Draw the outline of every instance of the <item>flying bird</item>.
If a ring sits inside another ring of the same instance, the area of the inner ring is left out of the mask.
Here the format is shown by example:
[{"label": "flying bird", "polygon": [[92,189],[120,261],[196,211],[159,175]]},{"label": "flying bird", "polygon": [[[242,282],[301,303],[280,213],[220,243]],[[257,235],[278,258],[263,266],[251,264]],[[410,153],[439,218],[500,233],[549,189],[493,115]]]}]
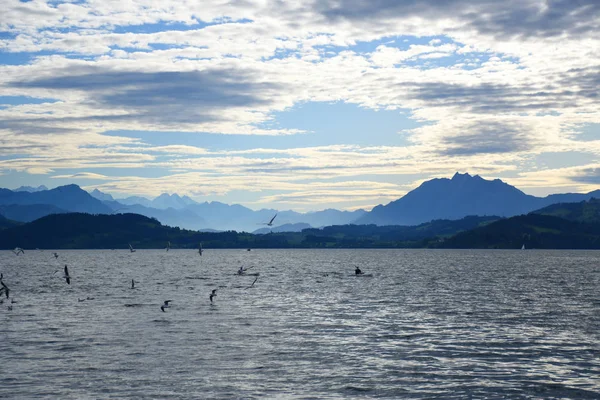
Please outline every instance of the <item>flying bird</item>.
[{"label": "flying bird", "polygon": [[13,251],[17,256],[21,254],[21,253],[24,254],[24,250],[22,248],[18,247],[16,247]]},{"label": "flying bird", "polygon": [[257,280],[258,280],[258,276],[257,276],[250,286],[249,286],[244,289],[252,288]]},{"label": "flying bird", "polygon": [[10,291],[8,287],[0,280],[0,283],[2,287],[0,289],[0,296],[4,293],[7,299],[8,297],[9,299],[9,293]]},{"label": "flying bird", "polygon": [[276,217],[278,214],[276,213],[269,222],[264,225],[270,226],[273,226],[273,222]]},{"label": "flying bird", "polygon": [[169,303],[170,302],[173,300],[165,300],[163,306],[162,304],[161,309],[164,313],[165,312],[165,308],[169,308],[171,307]]},{"label": "flying bird", "polygon": [[66,283],[70,285],[70,276],[69,274],[67,265],[65,265],[64,270],[64,276],[62,276],[66,279]]},{"label": "flying bird", "polygon": [[217,289],[213,289],[209,297],[211,303],[213,303],[213,298],[217,296],[216,291],[217,293]]}]

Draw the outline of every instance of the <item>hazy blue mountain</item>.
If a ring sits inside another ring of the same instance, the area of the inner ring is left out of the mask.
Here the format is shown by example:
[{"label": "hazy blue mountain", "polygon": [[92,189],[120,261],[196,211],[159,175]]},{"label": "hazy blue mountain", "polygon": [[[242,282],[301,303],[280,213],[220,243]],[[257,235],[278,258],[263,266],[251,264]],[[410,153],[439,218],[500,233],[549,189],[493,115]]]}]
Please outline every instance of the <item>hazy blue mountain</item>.
[{"label": "hazy blue mountain", "polygon": [[231,230],[251,232],[255,230],[264,222],[268,222],[277,211],[275,210],[263,210],[255,211],[243,206],[236,204],[230,205],[215,201],[207,202],[191,204],[186,207],[186,210],[190,210],[205,219],[207,228],[223,231]]},{"label": "hazy blue mountain", "polygon": [[351,223],[366,214],[367,212],[361,209],[353,211],[342,211],[335,209],[324,209],[326,210],[303,213],[299,213],[292,211],[287,211],[281,212],[278,216],[279,221],[285,223],[306,223],[314,227],[319,227],[335,225],[343,225]]},{"label": "hazy blue mountain", "polygon": [[450,179],[444,178],[427,181],[401,198],[386,205],[380,205],[356,220],[355,224],[400,225],[415,225],[436,219],[446,219],[455,220],[470,215],[488,216],[493,215],[508,217],[524,214],[556,202],[565,201],[580,201],[589,199],[598,191],[585,194],[576,194],[554,195],[543,198],[528,195],[516,188],[498,179],[492,180],[486,180],[478,176],[457,173]]},{"label": "hazy blue mountain", "polygon": [[37,187],[26,186],[22,186],[18,188],[13,190],[13,191],[18,192],[36,192],[48,190],[47,186],[41,185]]},{"label": "hazy blue mountain", "polygon": [[307,229],[311,228],[311,225],[304,223],[297,223],[293,224],[286,224],[278,226],[272,227],[272,229],[268,227],[255,230],[252,234],[267,234],[273,232],[302,232],[303,229]]},{"label": "hazy blue mountain", "polygon": [[206,220],[191,210],[185,209],[173,209],[175,208],[161,209],[149,207],[137,204],[126,206],[116,202],[110,204],[111,208],[117,207],[113,213],[133,213],[156,219],[162,223],[162,224],[174,227],[179,227],[183,229],[200,230],[207,227],[207,223]]},{"label": "hazy blue mountain", "polygon": [[112,214],[121,214],[132,213],[156,219],[163,224],[174,227],[179,227],[183,229],[199,230],[203,230],[207,224],[205,220],[192,211],[185,209],[173,209],[175,208],[161,209],[150,207],[148,207],[138,204],[127,205],[120,203],[120,201],[113,200],[102,202],[112,209]]},{"label": "hazy blue mountain", "polygon": [[89,194],[93,197],[101,201],[114,201],[114,198],[109,194],[104,193],[98,190],[99,189],[95,189]]},{"label": "hazy blue mountain", "polygon": [[321,211],[305,213],[299,213],[291,210],[283,211],[268,209],[253,210],[238,204],[230,205],[214,201],[188,205],[186,208],[193,211],[204,218],[207,223],[207,227],[221,231],[226,230],[232,230],[249,232],[253,232],[262,226],[264,227],[277,213],[274,223],[276,226],[303,223],[316,227],[350,223],[366,212],[362,210],[353,211],[353,212],[330,209]]},{"label": "hazy blue mountain", "polygon": [[95,189],[89,194],[100,200],[114,212],[131,212],[155,218],[164,224],[189,229],[224,231],[231,230],[252,232],[264,225],[276,214],[278,214],[275,223],[279,225],[305,223],[315,227],[349,224],[367,212],[363,210],[345,211],[330,209],[314,212],[302,213],[291,211],[280,211],[272,209],[262,209],[256,211],[238,204],[231,205],[215,201],[199,203],[187,196],[164,193],[151,200],[143,197],[133,196],[122,199],[115,199],[109,194]]},{"label": "hazy blue mountain", "polygon": [[115,199],[115,200],[124,205],[133,205],[137,204],[148,207],[152,207],[152,201],[144,197],[136,196],[130,196],[130,197],[119,199]]},{"label": "hazy blue mountain", "polygon": [[54,189],[36,192],[16,192],[6,189],[0,189],[0,205],[38,205],[43,204],[55,206],[63,210],[71,212],[79,212],[97,214],[101,214],[110,213],[112,210],[107,206],[76,185],[71,185],[61,186]]},{"label": "hazy blue mountain", "polygon": [[151,201],[150,206],[155,208],[164,209],[171,208],[178,209],[182,209],[189,205],[196,204],[198,203],[187,196],[182,197],[177,194],[173,194],[163,193]]},{"label": "hazy blue mountain", "polygon": [[25,205],[11,204],[9,205],[0,205],[0,214],[9,219],[14,221],[25,222],[30,222],[42,217],[52,214],[66,213],[69,212],[53,205],[47,204],[31,204]]}]

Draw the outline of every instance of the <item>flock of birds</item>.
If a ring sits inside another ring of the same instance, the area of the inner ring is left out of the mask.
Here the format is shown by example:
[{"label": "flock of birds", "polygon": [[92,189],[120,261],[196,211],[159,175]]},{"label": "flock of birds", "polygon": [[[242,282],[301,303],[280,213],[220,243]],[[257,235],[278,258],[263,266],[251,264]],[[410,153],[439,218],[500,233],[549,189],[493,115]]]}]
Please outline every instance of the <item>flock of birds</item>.
[{"label": "flock of birds", "polygon": [[[12,310],[12,304],[16,303],[15,299],[10,299],[10,290],[7,285],[3,281],[3,273],[0,273],[0,304],[4,304],[3,294],[7,300],[11,300],[7,310]],[[65,279],[66,284],[71,285],[71,276],[67,265],[64,265],[63,274],[62,278]],[[170,304],[173,300],[165,300],[163,304],[160,306],[161,312],[166,312],[165,310],[171,307]],[[215,296],[217,298],[217,289],[213,289],[209,296],[210,303],[213,304]],[[237,272],[238,275],[245,275],[247,270],[254,267],[240,267]],[[18,256],[25,253],[23,249],[18,247],[12,251]],[[254,273],[256,277],[250,286],[246,287],[246,289],[253,287],[257,280],[259,273]],[[202,243],[200,242],[198,252],[201,257],[203,253]],[[84,299],[78,298],[79,303],[87,300],[92,300],[95,298],[89,297]],[[131,279],[131,289],[135,289],[135,280]],[[170,242],[167,242],[166,252],[170,250],[171,246]],[[56,252],[52,252],[53,256],[58,259],[60,255]],[[132,253],[136,251],[129,243],[129,248]],[[61,270],[58,270],[53,273],[55,274]]]},{"label": "flock of birds", "polygon": [[[16,303],[15,299],[10,299],[10,290],[7,285],[3,282],[3,274],[0,272],[0,304],[4,304],[3,294],[9,301],[8,310],[12,310],[12,304]],[[71,283],[71,276],[67,265],[65,265],[63,271],[63,275],[62,277],[69,286]],[[165,310],[171,307],[170,304],[173,300],[165,300],[163,304],[160,306],[161,312],[166,312]],[[210,303],[213,304],[215,297],[217,297],[217,289],[213,289],[209,296]],[[245,275],[247,270],[254,267],[240,267],[236,274],[241,275]],[[26,253],[21,247],[16,247],[13,251],[14,254],[18,256]],[[270,220],[268,223],[264,223],[262,225],[273,226],[273,222],[277,216],[277,212]],[[258,279],[258,273],[253,274],[256,277],[250,286],[246,287],[246,289],[253,287]],[[199,243],[198,253],[201,257],[204,251],[202,247],[202,243]],[[137,252],[136,250],[129,242],[128,246],[131,253]],[[84,299],[78,298],[78,302],[82,302],[88,300],[94,300],[91,296]],[[171,248],[171,244],[168,240],[166,248],[167,253]],[[131,283],[131,289],[135,289],[135,282],[132,278]],[[58,259],[60,255],[56,252],[52,252],[53,256]],[[58,270],[53,273],[55,274],[61,270]],[[249,252],[251,249],[247,249]]]}]

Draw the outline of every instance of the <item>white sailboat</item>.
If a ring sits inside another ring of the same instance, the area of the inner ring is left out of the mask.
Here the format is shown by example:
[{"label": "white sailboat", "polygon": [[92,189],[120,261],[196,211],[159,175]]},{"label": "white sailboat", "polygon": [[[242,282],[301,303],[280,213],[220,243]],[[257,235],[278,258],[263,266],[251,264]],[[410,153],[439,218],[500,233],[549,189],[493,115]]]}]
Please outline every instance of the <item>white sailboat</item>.
[{"label": "white sailboat", "polygon": [[521,248],[521,250],[525,250],[526,248],[525,249],[525,244],[523,244]]},{"label": "white sailboat", "polygon": [[201,241],[199,244],[199,248],[198,252],[201,257],[203,253],[202,245]]},{"label": "white sailboat", "polygon": [[135,252],[136,251],[132,246],[130,243],[129,246],[130,252]]}]

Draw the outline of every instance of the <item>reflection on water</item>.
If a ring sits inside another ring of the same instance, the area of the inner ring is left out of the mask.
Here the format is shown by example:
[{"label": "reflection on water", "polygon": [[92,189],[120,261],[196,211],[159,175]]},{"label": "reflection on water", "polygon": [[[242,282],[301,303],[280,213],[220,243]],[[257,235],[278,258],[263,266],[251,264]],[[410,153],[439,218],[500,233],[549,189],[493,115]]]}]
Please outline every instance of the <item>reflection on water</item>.
[{"label": "reflection on water", "polygon": [[[0,398],[313,398],[579,398],[600,399],[600,252],[526,251],[341,250],[206,250],[201,258],[195,250],[163,251],[60,251],[56,260],[51,251],[29,251],[17,257],[10,251],[0,252],[0,270],[16,302],[9,312],[6,301],[0,307]],[[255,276],[238,276],[234,273],[242,264],[261,274],[252,287]],[[73,281],[67,286],[61,273],[67,263]],[[355,265],[374,277],[354,277]],[[172,300],[170,308],[161,313],[163,300]],[[217,296],[211,306],[209,294],[218,287]]]}]

